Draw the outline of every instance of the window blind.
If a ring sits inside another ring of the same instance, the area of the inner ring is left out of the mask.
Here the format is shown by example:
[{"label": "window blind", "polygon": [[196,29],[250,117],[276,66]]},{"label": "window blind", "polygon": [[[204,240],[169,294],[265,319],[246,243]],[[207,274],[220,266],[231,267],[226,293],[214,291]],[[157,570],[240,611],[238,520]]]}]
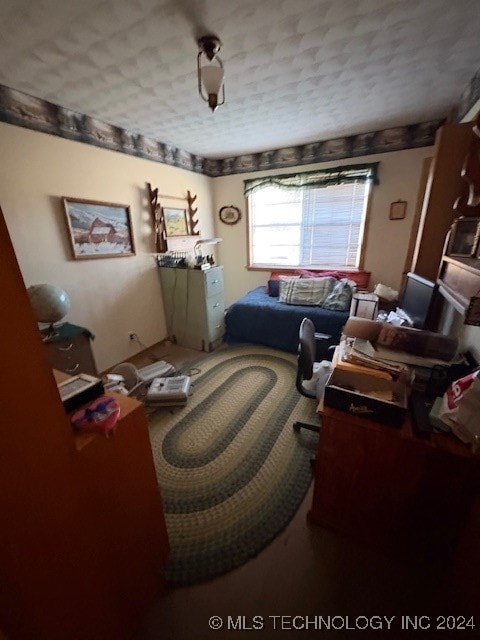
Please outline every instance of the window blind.
[{"label": "window blind", "polygon": [[321,189],[307,189],[303,191],[302,222],[302,231],[300,243],[300,265],[311,265],[357,267],[359,263],[361,243],[363,235],[364,223],[368,189],[368,183],[356,181],[352,183],[337,185]]},{"label": "window blind", "polygon": [[324,268],[344,267],[354,268],[359,266],[365,223],[368,197],[371,181],[362,176],[345,182],[320,187],[304,186],[286,189],[270,182],[252,190],[249,195],[250,266],[298,266]]}]

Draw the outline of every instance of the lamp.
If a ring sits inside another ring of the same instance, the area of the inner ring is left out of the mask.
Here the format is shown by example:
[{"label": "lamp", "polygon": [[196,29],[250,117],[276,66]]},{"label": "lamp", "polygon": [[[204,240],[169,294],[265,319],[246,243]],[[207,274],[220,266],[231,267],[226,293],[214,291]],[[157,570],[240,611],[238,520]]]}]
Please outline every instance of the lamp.
[{"label": "lamp", "polygon": [[[223,82],[224,76],[223,63],[217,54],[221,47],[221,42],[219,38],[213,35],[206,35],[198,39],[199,52],[197,58],[197,65],[198,87],[199,93],[203,100],[207,102],[212,111],[225,103],[225,92]],[[201,64],[201,59],[206,57],[210,63],[217,63],[215,64]],[[221,103],[217,100],[221,89],[222,94]]]},{"label": "lamp", "polygon": [[213,245],[217,244],[223,240],[219,237],[214,237],[209,239],[201,239],[197,241],[194,247],[195,263],[195,268],[208,268],[211,264],[204,265],[204,259],[202,255],[201,249],[201,245]]}]

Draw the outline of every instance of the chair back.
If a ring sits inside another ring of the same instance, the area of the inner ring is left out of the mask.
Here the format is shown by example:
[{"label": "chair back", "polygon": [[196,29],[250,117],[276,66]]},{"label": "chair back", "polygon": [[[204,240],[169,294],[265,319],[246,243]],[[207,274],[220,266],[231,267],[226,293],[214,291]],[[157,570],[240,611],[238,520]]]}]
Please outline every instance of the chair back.
[{"label": "chair back", "polygon": [[315,328],[313,322],[308,318],[304,318],[301,323],[299,331],[299,339],[296,382],[296,387],[300,394],[310,398],[316,398],[316,393],[303,387],[303,381],[312,379],[313,374],[313,370],[316,354]]}]

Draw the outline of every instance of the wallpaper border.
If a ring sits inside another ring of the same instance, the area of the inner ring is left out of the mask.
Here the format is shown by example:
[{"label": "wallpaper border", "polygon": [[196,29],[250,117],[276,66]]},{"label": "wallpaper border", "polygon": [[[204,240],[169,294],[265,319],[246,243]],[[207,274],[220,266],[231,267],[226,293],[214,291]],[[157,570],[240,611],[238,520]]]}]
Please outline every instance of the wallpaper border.
[{"label": "wallpaper border", "polygon": [[[206,158],[192,154],[176,147],[126,130],[0,84],[0,121],[76,141],[158,162],[213,177],[297,166],[434,145],[436,130],[444,123],[446,119],[440,119],[299,145],[218,159]],[[463,93],[457,111],[459,121],[480,97],[480,69],[475,75]]]}]

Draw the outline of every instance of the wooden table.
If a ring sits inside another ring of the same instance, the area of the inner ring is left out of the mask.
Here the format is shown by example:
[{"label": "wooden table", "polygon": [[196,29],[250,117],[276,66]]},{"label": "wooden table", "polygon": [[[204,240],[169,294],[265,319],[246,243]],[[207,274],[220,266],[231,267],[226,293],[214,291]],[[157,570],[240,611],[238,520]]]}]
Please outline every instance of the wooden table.
[{"label": "wooden table", "polygon": [[315,465],[312,507],[308,515],[310,521],[343,534],[363,539],[376,544],[413,544],[426,549],[445,549],[455,544],[480,486],[480,458],[472,454],[469,447],[452,435],[432,434],[426,438],[415,436],[409,418],[401,428],[390,427],[331,408],[320,406],[321,426]]}]

